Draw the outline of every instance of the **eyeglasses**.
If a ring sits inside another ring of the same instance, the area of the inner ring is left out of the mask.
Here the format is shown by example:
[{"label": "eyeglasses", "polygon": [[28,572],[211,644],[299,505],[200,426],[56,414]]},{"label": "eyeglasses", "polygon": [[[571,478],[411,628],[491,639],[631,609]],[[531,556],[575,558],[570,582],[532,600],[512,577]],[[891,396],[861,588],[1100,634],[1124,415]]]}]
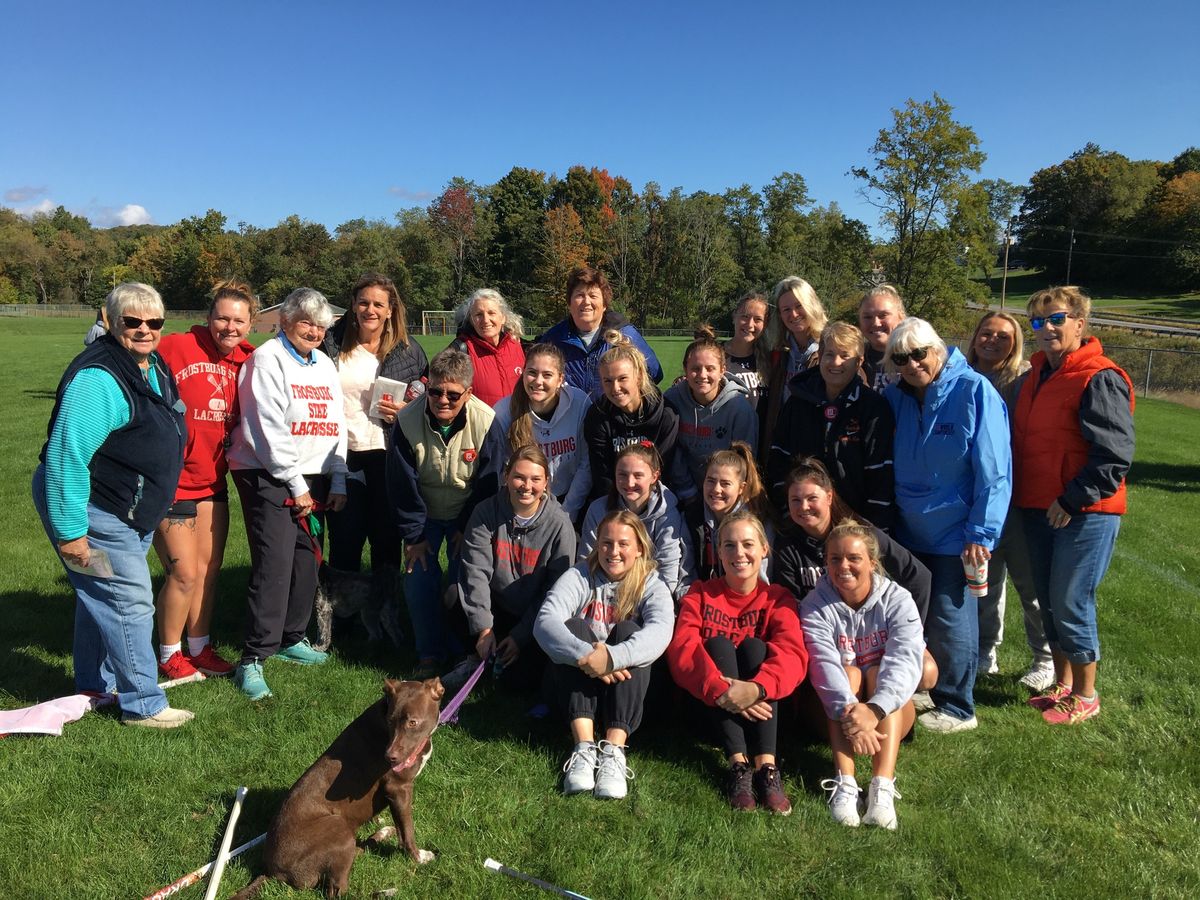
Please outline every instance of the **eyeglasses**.
[{"label": "eyeglasses", "polygon": [[899,352],[891,354],[891,359],[894,365],[898,367],[904,366],[909,362],[910,358],[914,361],[919,362],[923,361],[929,354],[931,347],[917,347],[908,352]]},{"label": "eyeglasses", "polygon": [[427,394],[436,398],[446,398],[451,404],[456,403],[464,396],[463,392],[449,390],[444,388],[432,387],[426,389]]},{"label": "eyeglasses", "polygon": [[143,319],[138,317],[130,316],[122,316],[121,318],[125,329],[134,330],[140,328],[144,323],[150,330],[157,331],[162,329],[165,322],[164,318]]},{"label": "eyeglasses", "polygon": [[1039,330],[1047,323],[1055,327],[1062,327],[1068,318],[1078,318],[1066,312],[1058,312],[1048,316],[1042,317],[1031,317],[1029,321],[1033,330]]}]

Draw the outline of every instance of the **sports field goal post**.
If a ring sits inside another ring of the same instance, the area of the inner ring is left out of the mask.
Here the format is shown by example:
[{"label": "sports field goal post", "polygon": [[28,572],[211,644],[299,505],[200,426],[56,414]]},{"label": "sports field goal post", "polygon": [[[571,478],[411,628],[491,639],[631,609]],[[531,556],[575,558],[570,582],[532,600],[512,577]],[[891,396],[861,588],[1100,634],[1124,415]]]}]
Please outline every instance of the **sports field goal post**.
[{"label": "sports field goal post", "polygon": [[422,333],[426,335],[452,335],[454,331],[454,311],[450,310],[422,311]]}]

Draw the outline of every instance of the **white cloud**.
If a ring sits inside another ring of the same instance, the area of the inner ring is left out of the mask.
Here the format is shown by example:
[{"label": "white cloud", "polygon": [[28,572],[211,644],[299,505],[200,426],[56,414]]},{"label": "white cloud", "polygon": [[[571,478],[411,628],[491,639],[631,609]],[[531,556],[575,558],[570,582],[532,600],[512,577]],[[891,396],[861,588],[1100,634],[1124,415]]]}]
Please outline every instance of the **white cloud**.
[{"label": "white cloud", "polygon": [[56,209],[58,204],[48,198],[45,198],[34,204],[15,207],[16,212],[23,216],[30,218],[39,213],[44,214],[50,214]]},{"label": "white cloud", "polygon": [[84,213],[94,226],[102,228],[153,223],[153,219],[146,208],[138,204],[126,204],[119,207],[93,206]]},{"label": "white cloud", "polygon": [[415,191],[399,186],[389,186],[388,193],[401,199],[417,203],[427,202],[433,199],[434,195],[430,192],[424,191]]},{"label": "white cloud", "polygon": [[9,203],[20,204],[26,203],[38,197],[48,194],[48,188],[45,186],[27,186],[16,187],[8,190],[4,193],[4,200]]}]

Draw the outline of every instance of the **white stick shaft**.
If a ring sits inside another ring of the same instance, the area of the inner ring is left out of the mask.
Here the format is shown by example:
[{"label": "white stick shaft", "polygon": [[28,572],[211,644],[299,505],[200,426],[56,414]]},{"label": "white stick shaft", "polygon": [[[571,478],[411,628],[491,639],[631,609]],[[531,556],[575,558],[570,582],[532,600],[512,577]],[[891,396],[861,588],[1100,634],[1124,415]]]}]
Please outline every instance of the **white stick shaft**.
[{"label": "white stick shaft", "polygon": [[[165,887],[146,897],[145,900],[160,900],[173,895],[197,882],[208,874],[213,868],[215,864],[214,860]],[[264,833],[234,849],[229,855],[229,859],[233,859],[262,843],[268,835]]]},{"label": "white stick shaft", "polygon": [[229,857],[231,844],[237,821],[239,817],[244,798],[248,789],[244,785],[237,790],[219,852],[216,858],[204,900],[215,900],[224,869]]}]

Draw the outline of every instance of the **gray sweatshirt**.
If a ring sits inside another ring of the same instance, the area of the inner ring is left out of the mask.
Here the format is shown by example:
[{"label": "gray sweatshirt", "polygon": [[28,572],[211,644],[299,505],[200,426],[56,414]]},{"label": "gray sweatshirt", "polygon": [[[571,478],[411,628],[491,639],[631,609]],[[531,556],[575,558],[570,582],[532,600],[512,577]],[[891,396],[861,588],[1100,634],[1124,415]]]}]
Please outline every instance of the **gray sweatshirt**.
[{"label": "gray sweatshirt", "polygon": [[706,459],[715,451],[728,448],[734,440],[743,440],[749,444],[753,453],[757,455],[759,421],[745,389],[739,382],[726,377],[713,401],[707,405],[698,404],[685,380],[665,391],[664,400],[678,415],[679,425],[671,471],[668,475],[668,483],[684,503],[699,494],[704,480]]},{"label": "gray sweatshirt", "polygon": [[[616,585],[600,570],[592,574],[585,563],[571,568],[554,584],[538,612],[533,631],[534,636],[545,653],[555,663],[572,665],[593,650],[592,642],[605,641],[616,621]],[[672,637],[674,625],[673,600],[664,582],[658,578],[647,578],[644,592],[631,617],[641,625],[641,630],[624,641],[608,647],[614,670],[648,666],[665,651]]]},{"label": "gray sweatshirt", "polygon": [[920,617],[910,592],[889,579],[873,574],[871,593],[861,607],[853,609],[842,600],[826,573],[800,605],[803,632],[809,655],[809,678],[821,701],[828,719],[839,720],[849,704],[858,702],[850,687],[844,667],[852,665],[860,667],[879,666],[877,691],[865,701],[877,705],[886,715],[894,712],[911,698],[920,681],[925,645]]},{"label": "gray sweatshirt", "polygon": [[[683,574],[692,570],[691,550],[685,538],[686,529],[672,492],[660,483],[652,491],[646,507],[639,517],[645,526],[654,547],[659,576],[667,585],[673,597],[683,596]],[[608,510],[609,497],[600,497],[588,506],[580,536],[578,560],[583,563],[595,545],[598,526]],[[624,499],[620,498],[621,508],[627,508]]]},{"label": "gray sweatshirt", "polygon": [[541,508],[527,525],[517,525],[507,491],[503,489],[499,493],[479,504],[472,513],[465,530],[458,579],[462,604],[471,634],[476,635],[493,625],[493,604],[519,619],[510,635],[522,649],[530,645],[534,620],[545,593],[574,562],[576,538],[571,521],[554,496],[548,492]]}]

